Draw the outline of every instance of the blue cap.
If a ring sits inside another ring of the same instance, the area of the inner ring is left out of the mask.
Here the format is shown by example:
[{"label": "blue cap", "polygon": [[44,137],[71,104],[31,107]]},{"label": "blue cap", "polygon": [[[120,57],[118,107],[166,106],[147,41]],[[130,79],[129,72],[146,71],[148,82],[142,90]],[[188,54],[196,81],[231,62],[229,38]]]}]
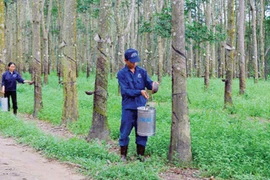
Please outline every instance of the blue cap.
[{"label": "blue cap", "polygon": [[138,62],[140,61],[139,54],[138,56],[138,51],[134,49],[130,48],[131,49],[127,49],[125,53],[125,59],[133,63]]}]

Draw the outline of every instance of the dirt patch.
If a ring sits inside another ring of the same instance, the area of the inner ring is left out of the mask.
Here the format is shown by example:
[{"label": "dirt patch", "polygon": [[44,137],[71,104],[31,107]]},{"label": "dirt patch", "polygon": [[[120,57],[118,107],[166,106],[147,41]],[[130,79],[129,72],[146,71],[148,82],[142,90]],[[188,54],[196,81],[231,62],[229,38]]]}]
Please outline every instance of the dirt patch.
[{"label": "dirt patch", "polygon": [[256,122],[257,121],[261,123],[262,124],[266,124],[270,122],[270,119],[263,118],[259,117],[249,117],[247,118],[249,121]]},{"label": "dirt patch", "polygon": [[51,135],[63,138],[67,138],[65,139],[76,137],[70,132],[69,132],[67,128],[63,126],[56,126],[51,124],[51,123],[34,118],[33,117],[32,115],[22,114],[18,114],[18,118],[19,118],[25,121],[34,123],[40,129],[45,133],[47,134],[51,134]]},{"label": "dirt patch", "polygon": [[172,167],[167,171],[163,173],[160,174],[160,177],[164,180],[208,180],[214,180],[214,178],[212,176],[210,179],[208,178],[199,178],[198,176],[199,172],[198,170],[189,168],[185,169],[176,168]]},{"label": "dirt patch", "polygon": [[0,179],[3,180],[63,180],[86,180],[87,178],[80,174],[76,172],[76,168],[72,167],[69,165],[55,161],[49,160],[45,158],[37,152],[30,147],[21,145],[16,143],[13,139],[0,136],[0,155],[1,153],[0,162]]}]

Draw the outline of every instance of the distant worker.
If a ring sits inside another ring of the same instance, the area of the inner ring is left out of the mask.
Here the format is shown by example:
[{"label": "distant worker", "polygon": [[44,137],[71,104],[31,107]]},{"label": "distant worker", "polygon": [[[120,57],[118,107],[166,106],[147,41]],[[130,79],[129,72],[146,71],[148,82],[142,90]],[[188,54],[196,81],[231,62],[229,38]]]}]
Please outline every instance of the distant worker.
[{"label": "distant worker", "polygon": [[143,161],[144,159],[145,148],[147,143],[147,136],[141,136],[137,134],[137,108],[141,106],[145,106],[146,103],[149,96],[145,88],[152,91],[154,93],[157,91],[158,83],[151,80],[147,73],[146,69],[137,66],[137,62],[140,62],[140,57],[139,59],[138,51],[134,49],[127,49],[125,53],[125,67],[118,72],[117,76],[119,84],[121,89],[122,101],[122,114],[120,130],[120,136],[119,141],[121,157],[121,161],[126,161],[127,153],[128,152],[129,136],[131,132],[133,127],[135,127],[136,139],[138,160]]},{"label": "distant worker", "polygon": [[16,71],[15,72],[16,67],[15,63],[11,62],[8,65],[8,70],[2,74],[2,93],[5,95],[3,96],[8,98],[8,111],[10,111],[10,96],[12,100],[13,110],[13,112],[16,116],[18,107],[17,104],[17,96],[16,92],[17,88],[17,82],[22,83],[29,83],[29,85],[33,84],[34,83],[33,81],[25,80],[22,78],[20,74]]}]

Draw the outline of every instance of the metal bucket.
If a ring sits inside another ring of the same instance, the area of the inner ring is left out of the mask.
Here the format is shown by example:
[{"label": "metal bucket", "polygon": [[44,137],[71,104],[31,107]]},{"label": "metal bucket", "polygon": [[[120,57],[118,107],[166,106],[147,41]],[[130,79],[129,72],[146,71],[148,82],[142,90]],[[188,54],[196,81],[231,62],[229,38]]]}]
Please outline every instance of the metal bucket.
[{"label": "metal bucket", "polygon": [[137,123],[137,134],[141,136],[151,136],[155,135],[156,127],[156,109],[153,107],[146,106],[142,106],[137,108],[138,112]]},{"label": "metal bucket", "polygon": [[1,107],[2,111],[8,111],[8,98],[1,98]]}]

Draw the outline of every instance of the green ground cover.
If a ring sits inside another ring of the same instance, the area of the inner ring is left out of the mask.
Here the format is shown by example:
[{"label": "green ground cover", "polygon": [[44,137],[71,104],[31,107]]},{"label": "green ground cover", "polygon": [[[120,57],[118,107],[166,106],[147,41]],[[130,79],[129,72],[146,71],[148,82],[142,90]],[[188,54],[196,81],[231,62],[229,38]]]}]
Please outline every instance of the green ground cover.
[{"label": "green ground cover", "polygon": [[[246,95],[238,96],[239,84],[237,78],[233,83],[233,100],[234,106],[225,110],[223,102],[224,84],[220,79],[211,79],[209,89],[205,92],[202,78],[190,78],[188,82],[189,114],[191,125],[193,163],[187,166],[201,170],[198,176],[205,177],[214,176],[218,179],[265,180],[270,178],[270,81],[264,81],[254,84],[252,79],[247,80]],[[0,131],[5,135],[15,137],[19,142],[27,144],[43,152],[47,156],[80,164],[84,173],[95,179],[159,179],[159,173],[163,172],[171,166],[181,167],[181,164],[168,164],[167,157],[170,138],[171,108],[171,82],[170,77],[164,77],[158,93],[152,96],[157,113],[156,122],[156,135],[149,138],[146,154],[149,158],[143,163],[132,159],[127,165],[119,161],[119,155],[109,151],[109,147],[105,142],[99,143],[95,141],[88,143],[81,139],[75,138],[66,140],[47,135],[39,130],[36,126],[30,123],[26,123],[15,117],[10,113],[0,112]],[[77,122],[68,125],[68,129],[75,134],[86,137],[91,125],[93,97],[85,95],[84,90],[94,90],[94,75],[87,79],[81,73],[77,81],[79,109],[79,118]],[[63,94],[62,87],[58,83],[56,74],[52,73],[49,78],[49,84],[43,86],[43,108],[39,115],[39,119],[48,121],[55,125],[60,125],[63,103]],[[121,110],[121,98],[118,94],[118,86],[116,77],[109,80],[108,113],[108,120],[111,132],[111,139],[118,141]],[[33,110],[33,86],[18,85],[18,99],[19,113],[26,113],[31,114]],[[134,133],[132,133],[129,151],[129,158],[135,157]],[[24,74],[25,79],[31,79],[29,74]]]}]

